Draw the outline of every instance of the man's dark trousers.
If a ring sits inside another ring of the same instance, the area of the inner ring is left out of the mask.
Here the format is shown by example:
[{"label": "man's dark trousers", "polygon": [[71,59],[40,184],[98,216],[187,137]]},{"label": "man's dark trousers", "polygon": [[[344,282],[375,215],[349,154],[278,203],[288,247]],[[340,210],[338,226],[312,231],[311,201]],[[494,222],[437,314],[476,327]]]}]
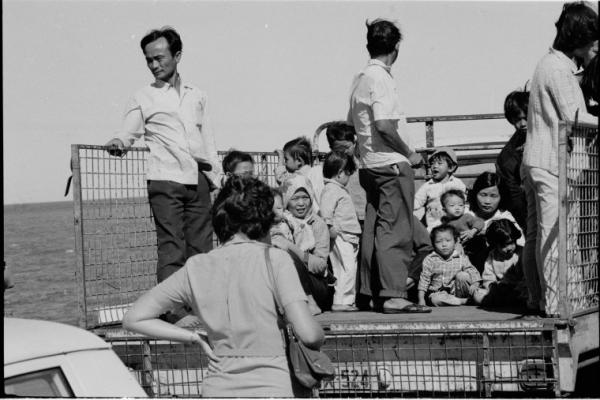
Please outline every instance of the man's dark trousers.
[{"label": "man's dark trousers", "polygon": [[367,202],[365,220],[361,251],[361,293],[369,296],[385,298],[407,298],[406,282],[412,259],[413,244],[414,173],[408,163],[400,163],[382,167],[359,170],[359,180],[367,195]]},{"label": "man's dark trousers", "polygon": [[186,185],[171,181],[149,180],[148,185],[149,199],[156,227],[158,250],[157,281],[161,282],[184,265],[185,261],[193,255],[210,251],[213,247],[213,232],[211,216],[211,203],[209,183],[207,177],[199,171],[198,185]]}]

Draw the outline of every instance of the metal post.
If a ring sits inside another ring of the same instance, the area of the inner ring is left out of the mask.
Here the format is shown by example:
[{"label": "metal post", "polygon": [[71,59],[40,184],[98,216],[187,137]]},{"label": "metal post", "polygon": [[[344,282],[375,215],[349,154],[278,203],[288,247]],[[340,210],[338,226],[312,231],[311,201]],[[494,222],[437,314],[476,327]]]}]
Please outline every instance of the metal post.
[{"label": "metal post", "polygon": [[491,386],[490,377],[491,379],[490,370],[490,351],[489,332],[483,332],[482,341],[483,358],[482,363],[482,372],[481,376],[483,383],[484,392],[485,397],[491,397]]},{"label": "metal post", "polygon": [[[568,138],[571,132],[570,126],[561,122],[559,129],[558,165],[559,169],[558,183],[558,205],[559,209],[558,224],[558,235],[557,239],[558,251],[558,269],[557,273],[558,281],[558,310],[562,318],[570,318],[569,307],[569,302],[567,290],[567,272],[569,267],[567,264],[567,251],[568,229],[567,224],[568,206],[568,189],[567,180],[568,172],[567,168],[568,146]],[[547,283],[552,285],[552,282]]]},{"label": "metal post", "polygon": [[558,337],[558,333],[556,327],[552,331],[553,354],[551,364],[552,362],[552,368],[555,380],[554,393],[557,398],[561,397],[561,383],[560,376],[559,353],[558,349],[559,345]]},{"label": "metal post", "polygon": [[[149,340],[142,340],[142,375],[141,377],[142,381],[142,385],[146,392],[150,397],[154,397],[155,394],[153,390],[153,374],[151,356],[151,348]],[[158,388],[159,394],[160,392],[160,388]]]},{"label": "metal post", "polygon": [[79,152],[79,145],[71,145],[71,155],[73,195],[74,218],[75,248],[76,267],[75,272],[77,287],[79,315],[78,323],[80,327],[87,328],[87,317],[86,292],[84,262],[83,221],[82,191],[81,182],[81,172]]},{"label": "metal post", "polygon": [[426,147],[429,148],[434,147],[434,127],[433,125],[434,123],[432,119],[431,120],[427,120],[425,123],[426,127]]}]

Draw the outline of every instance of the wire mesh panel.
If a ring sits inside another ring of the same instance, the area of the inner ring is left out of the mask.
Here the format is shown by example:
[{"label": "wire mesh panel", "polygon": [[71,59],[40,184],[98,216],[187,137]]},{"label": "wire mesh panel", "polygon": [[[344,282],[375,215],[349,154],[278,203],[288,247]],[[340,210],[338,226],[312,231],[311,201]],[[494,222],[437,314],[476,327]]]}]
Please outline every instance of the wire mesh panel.
[{"label": "wire mesh panel", "polygon": [[[493,331],[472,329],[453,331],[439,331],[424,329],[400,332],[377,332],[329,333],[322,349],[331,359],[336,369],[334,380],[321,382],[319,397],[485,397],[500,393],[505,396],[511,393],[521,396],[554,396],[557,392],[557,365],[554,356],[555,344],[551,328],[536,330],[497,329]],[[199,397],[202,393],[202,381],[206,377],[208,361],[198,346],[148,339],[119,337],[107,339],[150,396],[157,397]]]},{"label": "wire mesh panel", "polygon": [[531,331],[500,330],[492,332],[474,330],[448,331],[429,331],[425,329],[419,331],[387,333],[358,333],[329,336],[322,350],[330,356],[336,367],[336,378],[330,382],[323,382],[319,392],[321,397],[442,397],[478,397],[489,396],[496,392],[553,395],[556,383],[554,367],[552,362],[553,348],[552,336],[549,332]]},{"label": "wire mesh panel", "polygon": [[190,397],[197,398],[202,395],[201,387],[203,379],[207,373],[208,359],[201,351],[199,346],[152,339],[135,339],[123,337],[125,338],[113,338],[108,340],[117,354],[123,362],[132,372],[140,384],[149,396],[156,397]]},{"label": "wire mesh panel", "polygon": [[599,198],[598,194],[599,184],[598,143],[598,127],[579,125],[575,126],[563,125],[562,134],[569,135],[561,151],[566,152],[565,159],[564,172],[566,185],[563,189],[563,196],[566,200],[566,231],[562,233],[561,239],[566,243],[565,255],[567,271],[566,276],[566,290],[571,314],[587,311],[598,307],[599,301],[598,272]]},{"label": "wire mesh panel", "polygon": [[81,214],[75,224],[79,223],[81,263],[80,268],[84,307],[83,325],[90,327],[114,323],[120,321],[127,307],[143,292],[155,284],[156,254],[156,234],[148,201],[146,187],[145,168],[147,149],[133,148],[122,158],[109,156],[103,146],[78,146],[74,166],[75,183],[74,187],[80,204],[75,203],[76,213]]},{"label": "wire mesh panel", "polygon": [[[74,199],[78,263],[81,318],[81,325],[88,328],[119,323],[130,304],[144,292],[156,284],[157,241],[155,227],[147,195],[147,184],[145,173],[148,150],[144,148],[130,148],[123,157],[109,156],[105,146],[73,145]],[[276,153],[250,153],[254,160],[256,176],[271,185],[276,185],[274,171],[278,161]],[[220,160],[227,152],[219,152]]]}]

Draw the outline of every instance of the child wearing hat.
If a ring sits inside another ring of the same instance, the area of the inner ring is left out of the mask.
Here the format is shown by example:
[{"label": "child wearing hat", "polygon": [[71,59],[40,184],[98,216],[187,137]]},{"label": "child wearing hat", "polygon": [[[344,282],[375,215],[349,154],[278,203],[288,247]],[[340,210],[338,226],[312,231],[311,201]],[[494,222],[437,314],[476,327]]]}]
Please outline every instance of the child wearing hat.
[{"label": "child wearing hat", "polygon": [[459,190],[465,193],[466,189],[465,184],[458,178],[452,175],[458,167],[456,153],[451,148],[439,148],[430,156],[431,179],[427,180],[417,191],[415,195],[414,206],[414,214],[418,219],[423,220],[429,232],[436,226],[441,225],[441,219],[445,214],[440,200],[442,194],[449,190]]}]

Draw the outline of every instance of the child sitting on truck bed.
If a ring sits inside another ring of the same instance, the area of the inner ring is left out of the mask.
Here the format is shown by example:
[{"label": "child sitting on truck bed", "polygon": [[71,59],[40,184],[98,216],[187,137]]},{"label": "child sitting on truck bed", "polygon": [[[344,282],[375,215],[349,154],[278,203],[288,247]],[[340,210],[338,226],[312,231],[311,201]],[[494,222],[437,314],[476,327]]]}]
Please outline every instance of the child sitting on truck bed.
[{"label": "child sitting on truck bed", "polygon": [[426,300],[434,306],[464,305],[480,286],[481,278],[480,274],[473,266],[457,244],[458,234],[455,228],[449,225],[441,225],[432,229],[431,238],[435,251],[425,258],[418,287],[419,305],[426,305]]},{"label": "child sitting on truck bed", "polygon": [[442,223],[453,226],[457,230],[461,244],[463,244],[467,242],[484,229],[484,221],[471,213],[465,213],[465,207],[466,197],[464,192],[460,190],[452,189],[441,195],[441,203],[445,214],[442,218]]},{"label": "child sitting on truck bed", "polygon": [[466,191],[466,187],[462,180],[453,176],[458,166],[455,152],[449,148],[440,148],[431,155],[429,160],[431,168],[431,178],[420,187],[415,194],[414,205],[414,214],[419,219],[424,218],[425,225],[429,231],[436,226],[441,225],[441,219],[444,214],[440,200],[441,195],[448,190],[453,189]]},{"label": "child sitting on truck bed", "polygon": [[522,235],[518,228],[508,219],[500,219],[491,222],[485,235],[491,250],[485,262],[482,277],[482,288],[476,291],[474,298],[475,302],[484,306],[525,306],[527,299],[527,290],[520,260],[522,248],[515,243]]}]

